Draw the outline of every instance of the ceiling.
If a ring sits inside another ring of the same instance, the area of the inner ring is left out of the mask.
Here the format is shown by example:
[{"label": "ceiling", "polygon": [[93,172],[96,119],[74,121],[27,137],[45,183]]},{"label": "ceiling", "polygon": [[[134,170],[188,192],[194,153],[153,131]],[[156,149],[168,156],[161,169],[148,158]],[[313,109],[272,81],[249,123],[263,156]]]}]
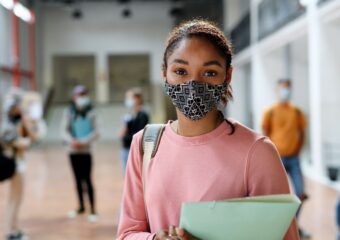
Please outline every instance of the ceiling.
[{"label": "ceiling", "polygon": [[118,2],[124,4],[126,4],[132,2],[177,2],[181,1],[183,2],[187,0],[41,0],[41,2],[48,3],[60,3],[71,4],[79,2]]},{"label": "ceiling", "polygon": [[[175,23],[181,22],[181,21],[194,18],[195,17],[200,17],[215,21],[221,26],[223,26],[223,0],[40,0],[41,3],[48,5],[52,7],[59,7],[62,5],[69,6],[71,7],[80,3],[119,3],[128,8],[130,3],[156,2],[161,3],[171,3],[172,7],[169,13],[174,17]],[[33,0],[30,1],[34,2]]]}]

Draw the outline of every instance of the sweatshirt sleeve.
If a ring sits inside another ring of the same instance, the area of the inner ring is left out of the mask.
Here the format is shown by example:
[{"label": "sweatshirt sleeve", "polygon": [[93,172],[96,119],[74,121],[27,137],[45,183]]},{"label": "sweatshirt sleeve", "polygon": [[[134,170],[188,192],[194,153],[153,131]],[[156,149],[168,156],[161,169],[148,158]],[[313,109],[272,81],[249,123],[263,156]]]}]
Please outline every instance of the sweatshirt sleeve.
[{"label": "sweatshirt sleeve", "polygon": [[123,194],[122,205],[120,219],[120,223],[118,229],[117,240],[152,240],[155,235],[148,232],[148,225],[145,210],[144,197],[143,192],[141,171],[142,167],[142,163],[140,154],[139,145],[141,137],[141,131],[133,137],[133,138],[130,152],[127,165]]},{"label": "sweatshirt sleeve", "polygon": [[[290,190],[286,173],[277,151],[274,145],[269,139],[265,137],[261,137],[254,143],[248,154],[247,164],[245,176],[245,183],[247,187],[249,196],[267,195],[274,194],[289,194]],[[296,219],[294,218],[283,240],[296,240],[300,239],[298,235]]]}]

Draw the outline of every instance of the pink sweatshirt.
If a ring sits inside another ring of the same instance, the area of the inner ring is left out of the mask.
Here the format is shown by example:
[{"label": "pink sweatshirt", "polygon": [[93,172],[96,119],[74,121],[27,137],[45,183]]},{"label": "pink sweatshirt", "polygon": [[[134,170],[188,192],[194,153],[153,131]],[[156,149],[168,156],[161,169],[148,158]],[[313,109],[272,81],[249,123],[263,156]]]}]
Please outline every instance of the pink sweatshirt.
[{"label": "pink sweatshirt", "polygon": [[[166,126],[156,156],[150,162],[146,175],[146,191],[143,195],[141,168],[142,170],[142,156],[140,152],[140,144],[142,136],[142,130],[134,136],[128,162],[124,189],[120,223],[118,230],[118,240],[152,240],[156,232],[162,229],[168,229],[169,225],[179,226],[181,203],[189,201],[211,201],[270,194],[281,194],[290,192],[286,174],[276,149],[268,138],[260,136],[239,123],[232,120],[236,128],[234,134],[229,135],[231,128],[225,121],[214,130],[204,135],[192,137],[184,137],[176,134],[170,127],[170,122]],[[284,240],[299,240],[295,219],[285,236]],[[148,227],[147,219],[145,211],[145,203],[147,207],[150,229]]]}]

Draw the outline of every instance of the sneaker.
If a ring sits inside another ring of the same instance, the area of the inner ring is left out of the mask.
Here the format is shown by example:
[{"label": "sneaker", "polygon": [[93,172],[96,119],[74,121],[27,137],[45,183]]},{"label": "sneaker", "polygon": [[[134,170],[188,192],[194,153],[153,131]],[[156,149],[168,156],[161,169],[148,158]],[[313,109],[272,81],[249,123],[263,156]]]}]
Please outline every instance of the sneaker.
[{"label": "sneaker", "polygon": [[303,230],[300,228],[299,229],[299,235],[301,239],[310,239],[311,237],[311,235],[307,232]]},{"label": "sneaker", "polygon": [[91,223],[96,223],[98,220],[98,216],[95,214],[90,214],[88,217],[88,221]]},{"label": "sneaker", "polygon": [[302,202],[308,200],[309,197],[306,193],[302,193],[299,197],[301,201]]},{"label": "sneaker", "polygon": [[68,218],[73,219],[74,219],[85,212],[84,209],[81,209],[77,210],[69,211],[67,215],[68,215]]},{"label": "sneaker", "polygon": [[17,231],[19,232],[9,234],[6,238],[6,240],[29,240],[29,238],[26,234],[21,231]]}]

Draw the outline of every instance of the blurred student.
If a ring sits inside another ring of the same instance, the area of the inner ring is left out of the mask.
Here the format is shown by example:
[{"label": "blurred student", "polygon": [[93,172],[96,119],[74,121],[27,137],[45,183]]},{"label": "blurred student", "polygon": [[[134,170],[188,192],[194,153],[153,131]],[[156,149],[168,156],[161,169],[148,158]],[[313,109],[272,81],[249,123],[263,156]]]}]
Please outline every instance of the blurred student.
[{"label": "blurred student", "polygon": [[[18,218],[19,212],[23,198],[26,167],[25,154],[31,144],[43,136],[44,125],[42,119],[41,103],[33,101],[31,96],[38,96],[34,93],[25,93],[21,90],[17,88],[12,88],[4,99],[2,120],[1,124],[0,141],[2,154],[11,159],[14,159],[16,167],[14,175],[8,180],[10,181],[9,186],[9,202],[6,209],[5,222],[5,232],[7,240],[19,240],[28,239],[28,237],[20,228],[18,224]],[[27,108],[23,108],[25,104]]]},{"label": "blurred student", "polygon": [[[292,181],[295,192],[302,202],[308,198],[305,192],[303,178],[300,165],[300,160],[299,156],[304,143],[306,123],[305,116],[301,110],[291,102],[292,85],[290,80],[286,79],[279,80],[277,88],[278,92],[278,102],[270,107],[264,114],[262,125],[263,132],[274,142],[280,154],[284,166]],[[300,228],[299,231],[301,237],[308,238],[311,236]]]},{"label": "blurred student", "polygon": [[340,240],[340,197],[338,197],[336,208],[336,220],[338,229],[337,236],[337,240]]},{"label": "blurred student", "polygon": [[133,136],[136,133],[142,129],[147,125],[149,121],[149,117],[147,113],[143,109],[143,98],[141,89],[137,88],[133,88],[126,92],[125,105],[128,109],[129,113],[125,115],[124,120],[125,125],[123,129],[121,134],[122,144],[121,157],[122,161],[123,171],[125,173],[128,157]]},{"label": "blurred student", "polygon": [[[69,212],[69,218],[74,218],[85,213],[84,194],[86,191],[89,198],[90,206],[90,213],[88,217],[88,222],[97,222],[97,215],[95,205],[95,193],[91,178],[92,166],[92,162],[91,145],[98,137],[97,123],[95,114],[89,97],[87,87],[78,84],[73,90],[73,95],[71,103],[64,115],[62,125],[63,139],[68,144],[69,156],[75,180],[79,204],[78,209]],[[85,184],[87,191],[84,190]]]}]

